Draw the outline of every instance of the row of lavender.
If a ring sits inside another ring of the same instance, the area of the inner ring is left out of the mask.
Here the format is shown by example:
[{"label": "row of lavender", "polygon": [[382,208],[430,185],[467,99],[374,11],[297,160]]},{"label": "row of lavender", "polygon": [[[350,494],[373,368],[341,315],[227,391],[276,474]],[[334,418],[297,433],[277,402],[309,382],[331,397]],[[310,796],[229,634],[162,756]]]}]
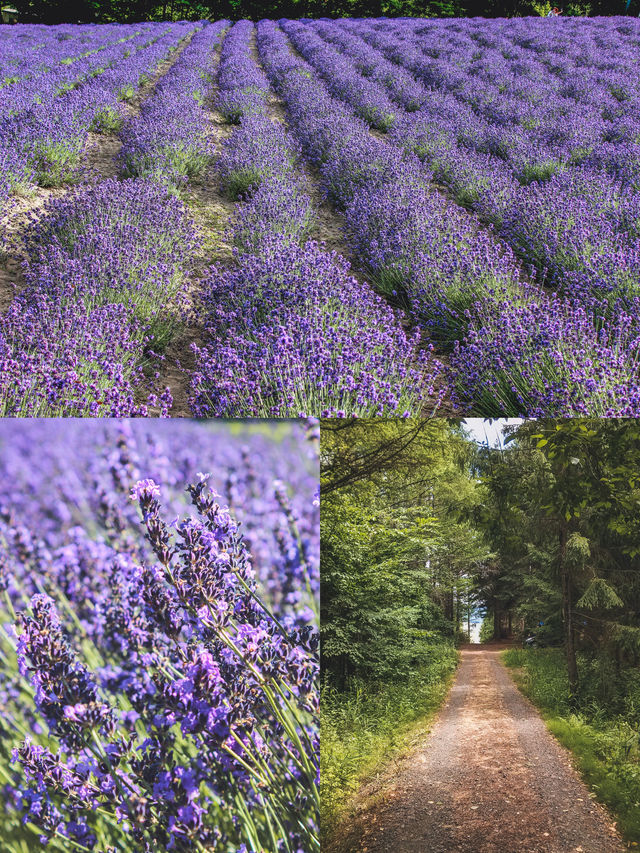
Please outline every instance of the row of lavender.
[{"label": "row of lavender", "polygon": [[204,282],[206,345],[196,349],[197,366],[192,381],[192,409],[198,416],[296,416],[309,412],[341,416],[421,413],[438,405],[441,394],[433,386],[441,366],[419,347],[419,335],[406,336],[396,315],[370,289],[350,276],[347,263],[309,239],[317,218],[300,167],[300,148],[281,123],[268,118],[269,82],[250,54],[253,25],[246,21],[235,24],[224,41],[220,62],[218,107],[228,121],[240,124],[225,145],[217,167],[224,192],[239,202],[231,237],[237,249],[233,269],[212,269]]},{"label": "row of lavender", "polygon": [[[488,414],[634,414],[637,410],[637,196],[631,180],[610,175],[601,159],[592,163],[567,102],[586,104],[604,133],[633,122],[633,71],[616,59],[603,69],[592,51],[584,55],[596,92],[567,88],[568,65],[516,28],[473,22],[288,22],[259,24],[258,46],[267,77],[252,57],[252,25],[242,21],[229,30],[222,49],[217,107],[229,122],[239,125],[224,149],[218,170],[222,189],[239,204],[233,230],[236,258],[232,269],[211,270],[204,283],[205,345],[196,351],[197,368],[191,382],[191,406],[197,415],[424,414],[438,404],[446,378],[424,345],[422,330],[450,349],[460,408]],[[213,159],[203,98],[213,91],[216,41],[227,23],[203,27],[133,120],[122,126],[121,170],[131,180],[106,182],[49,205],[41,224],[29,230],[26,287],[0,322],[0,373],[4,414],[147,414],[141,389],[152,372],[149,364],[184,320],[184,284],[198,239],[183,205],[172,196]],[[138,84],[137,56],[162,59],[161,44],[130,28],[125,38],[89,42],[72,66],[147,38],[134,54],[69,91],[51,90],[38,113],[73,110],[76,96],[113,133],[123,122],[112,95],[130,71]],[[408,336],[385,303],[349,276],[347,264],[311,241],[318,219],[302,169],[302,155],[318,170],[325,195],[344,214],[351,247],[381,292],[408,305],[420,331]],[[500,229],[493,234],[433,189],[434,179],[448,183],[465,203]],[[562,295],[553,297],[527,279],[516,256],[537,264]],[[599,26],[592,40],[633,45],[637,33]],[[293,136],[269,116],[273,86],[285,102]],[[564,80],[557,115],[542,98],[545,76]],[[549,240],[554,220],[550,199],[566,213],[560,238]],[[4,118],[3,128],[28,126],[32,107]],[[110,80],[109,105],[100,113],[102,80]],[[624,152],[623,136],[600,144]],[[172,404],[168,394],[155,403],[164,415]],[[55,79],[63,60],[40,76]],[[539,168],[547,156],[557,157],[553,169]],[[558,153],[573,133],[568,155]],[[581,203],[569,205],[568,186]],[[289,39],[308,61],[293,54]],[[82,127],[80,149],[91,125]]]},{"label": "row of lavender", "polygon": [[[139,88],[194,28],[189,24],[153,25],[153,29],[138,34],[131,25],[120,27],[122,36],[114,43],[72,64],[61,65],[26,82],[6,86],[0,90],[0,162],[2,169],[0,183],[0,218],[10,212],[12,195],[32,193],[34,184],[47,187],[58,186],[77,178],[82,158],[87,153],[88,132],[115,131],[121,127],[125,116],[122,104],[135,98]],[[34,64],[39,61],[36,53]]]},{"label": "row of lavender", "polygon": [[[632,319],[637,313],[633,277],[628,270],[636,245],[619,264],[626,265],[626,291],[610,281],[617,255],[608,255],[609,289],[593,286],[575,273],[573,289],[563,298],[551,299],[539,287],[521,284],[522,274],[506,246],[478,228],[475,222],[431,190],[434,171],[413,158],[421,146],[410,146],[398,128],[425,120],[433,93],[402,69],[390,74],[380,53],[377,72],[370,72],[375,63],[352,59],[338,32],[344,54],[316,33],[320,30],[332,40],[342,24],[282,22],[282,27],[311,65],[291,55],[288,44],[280,38],[280,59],[273,72],[309,158],[319,164],[326,193],[344,209],[352,243],[382,289],[405,291],[417,319],[448,339],[458,339],[453,360],[461,402],[485,413],[571,414],[575,412],[632,414],[639,403],[636,372],[637,331]],[[611,194],[609,210],[618,210],[620,220],[633,222],[633,202],[620,204],[626,190]],[[446,161],[446,140],[440,144],[436,120],[421,139]],[[529,185],[518,185],[522,192],[539,193],[546,189],[539,176]],[[370,135],[369,126],[382,130],[392,128],[389,144]],[[589,187],[591,174],[582,172],[582,187]],[[408,149],[400,166],[398,148]],[[523,213],[527,229],[534,218]],[[454,166],[464,175],[460,157]],[[600,225],[607,219],[601,210]],[[313,110],[314,101],[324,108]]]},{"label": "row of lavender", "polygon": [[529,48],[512,49],[513,83],[507,93],[502,79],[485,81],[477,70],[496,61],[492,51],[463,72],[458,54],[446,67],[455,69],[456,84],[435,74],[434,64],[442,71],[446,62],[425,57],[422,35],[411,41],[363,24],[360,37],[345,38],[339,25],[321,25],[316,29],[332,42],[337,38],[345,55],[357,65],[360,46],[368,47],[366,39],[381,49],[373,51],[383,64],[388,53],[434,90],[427,92],[426,85],[419,111],[413,115],[395,109],[392,141],[415,151],[432,168],[437,179],[450,185],[460,200],[497,225],[503,238],[540,272],[545,272],[549,283],[568,292],[595,291],[624,295],[637,283],[640,195],[636,188],[640,172],[640,124],[637,117],[639,72],[622,40],[609,67],[592,76],[590,88],[574,84],[575,66],[565,61],[532,79],[534,60],[521,68]]},{"label": "row of lavender", "polygon": [[0,423],[0,622],[0,704],[3,710],[0,765],[2,849],[8,853],[37,850],[147,853],[151,850],[292,853],[317,851],[318,728],[317,614],[319,585],[318,424],[240,425],[146,422],[32,420],[17,427],[11,420]]},{"label": "row of lavender", "polygon": [[153,383],[153,364],[170,339],[177,324],[184,322],[184,292],[186,277],[195,253],[197,237],[184,205],[170,190],[194,168],[194,152],[200,152],[200,161],[211,156],[202,105],[203,93],[211,84],[210,75],[217,37],[227,24],[222,22],[201,28],[137,116],[123,126],[122,164],[133,178],[124,181],[110,180],[77,190],[48,204],[41,219],[26,234],[25,286],[0,320],[0,383],[3,415],[17,416],[111,416],[147,414],[149,403],[166,415],[172,402],[169,392],[144,400],[144,385]]},{"label": "row of lavender", "polygon": [[[108,46],[131,36],[125,35],[126,29],[122,25],[112,24],[101,27],[78,25],[51,27],[40,25],[18,25],[11,30],[3,28],[0,32],[0,88],[30,79],[53,70],[58,70],[59,65],[70,65],[104,49]],[[150,31],[152,24],[139,24],[128,31],[135,34],[145,31]]]}]

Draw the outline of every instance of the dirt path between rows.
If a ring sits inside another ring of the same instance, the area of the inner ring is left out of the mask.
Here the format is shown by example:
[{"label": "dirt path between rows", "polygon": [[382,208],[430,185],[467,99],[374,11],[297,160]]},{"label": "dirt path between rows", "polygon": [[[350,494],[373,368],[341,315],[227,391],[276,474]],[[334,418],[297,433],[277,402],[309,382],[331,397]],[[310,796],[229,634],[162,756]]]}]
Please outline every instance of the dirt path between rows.
[{"label": "dirt path between rows", "polygon": [[462,650],[461,664],[447,702],[427,739],[386,773],[383,780],[362,793],[360,807],[340,841],[328,849],[334,853],[350,850],[365,853],[585,853],[617,853],[625,849],[609,814],[594,799],[572,766],[569,753],[550,735],[535,708],[521,695],[499,659],[501,648],[470,646]]}]

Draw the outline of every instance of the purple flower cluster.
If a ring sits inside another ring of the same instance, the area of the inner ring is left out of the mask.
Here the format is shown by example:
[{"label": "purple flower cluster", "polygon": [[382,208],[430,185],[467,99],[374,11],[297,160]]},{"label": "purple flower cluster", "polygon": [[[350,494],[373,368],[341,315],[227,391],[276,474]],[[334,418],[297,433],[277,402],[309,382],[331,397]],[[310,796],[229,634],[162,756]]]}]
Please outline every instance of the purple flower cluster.
[{"label": "purple flower cluster", "polygon": [[254,27],[250,21],[242,20],[232,26],[224,41],[221,52],[218,74],[218,84],[219,92],[216,101],[216,107],[229,123],[238,123],[243,116],[264,113],[264,105],[269,93],[269,83],[263,72],[256,64],[250,53],[250,48]]},{"label": "purple flower cluster", "polygon": [[[90,131],[118,129],[123,119],[120,101],[134,96],[139,86],[194,27],[185,23],[169,26],[163,24],[108,26],[89,36],[89,51],[76,58],[65,56],[60,60],[53,46],[48,56],[53,64],[48,70],[42,71],[40,53],[34,52],[32,74],[0,90],[0,157],[5,152],[13,152],[14,159],[9,172],[11,188],[23,186],[32,176],[41,186],[55,186],[75,178]],[[84,41],[82,31],[73,30],[80,44]]]},{"label": "purple flower cluster", "polygon": [[179,187],[192,176],[202,173],[211,160],[214,152],[208,120],[203,104],[210,86],[216,41],[227,25],[223,20],[204,27],[198,32],[166,75],[160,80],[153,94],[142,106],[140,115],[126,124],[122,133],[123,143],[120,158],[125,174],[130,176],[149,177],[174,187]]},{"label": "purple flower cluster", "polygon": [[[270,435],[249,425],[212,427],[193,423],[106,422],[103,429],[78,420],[65,432],[57,421],[30,421],[20,433],[4,422],[0,463],[5,486],[0,489],[0,537],[6,582],[3,622],[15,621],[15,629],[3,634],[0,679],[3,726],[0,755],[6,821],[19,814],[55,851],[79,847],[95,852],[109,849],[199,851],[205,848],[297,851],[317,849],[318,711],[317,599],[318,575],[317,447],[301,425],[291,423]],[[193,475],[197,464],[217,473]],[[222,489],[225,501],[212,490],[211,482]],[[186,474],[197,480],[184,491]]]},{"label": "purple flower cluster", "polygon": [[458,402],[462,408],[472,405],[474,411],[486,416],[521,415],[532,417],[570,417],[576,415],[604,417],[636,416],[640,408],[640,384],[638,374],[638,359],[640,344],[637,319],[618,307],[611,320],[605,322],[603,305],[592,304],[585,308],[558,298],[549,297],[532,287],[526,290],[520,299],[495,299],[476,304],[464,340],[457,346],[452,358],[452,366],[456,376]]},{"label": "purple flower cluster", "polygon": [[114,721],[112,709],[99,699],[97,687],[87,668],[78,661],[63,631],[53,600],[48,595],[36,594],[31,599],[29,613],[21,614],[19,621],[19,635],[17,643],[17,660],[20,673],[28,677],[34,689],[35,705],[48,724],[50,733],[55,735],[64,745],[72,749],[83,743],[84,730],[94,728],[108,735],[113,733]]},{"label": "purple flower cluster", "polygon": [[[319,82],[309,75],[303,63],[291,65],[291,56],[280,33],[263,21],[259,26],[259,45],[267,67],[287,103],[295,127],[309,156],[320,164],[327,194],[338,204],[344,206],[351,243],[362,263],[368,267],[378,288],[389,295],[407,300],[415,317],[430,328],[433,334],[445,340],[453,339],[466,324],[465,312],[483,293],[489,296],[518,289],[519,271],[511,253],[503,250],[465,214],[455,208],[429,186],[429,175],[412,154],[400,159],[386,144],[370,137],[365,127],[327,93]],[[298,46],[307,32],[303,29]]]},{"label": "purple flower cluster", "polygon": [[[379,50],[380,60],[396,62],[433,90],[418,112],[401,118],[392,131],[392,141],[417,153],[433,169],[435,178],[449,185],[459,201],[500,226],[500,236],[541,273],[550,273],[548,281],[579,299],[611,290],[615,298],[636,288],[633,270],[637,268],[638,235],[628,228],[637,202],[638,155],[634,148],[640,131],[635,115],[638,75],[626,61],[637,26],[624,33],[605,21],[579,26],[567,19],[552,29],[540,23],[535,44],[518,23],[492,25],[490,35],[476,22],[454,32],[441,23],[417,27],[406,21],[382,29],[370,22],[348,24],[348,29]],[[341,24],[312,25],[315,30],[342,48],[349,63],[358,61],[358,47],[341,37]],[[615,62],[604,64],[585,48],[596,43],[614,48]],[[566,40],[559,42],[559,32],[577,39],[581,51],[566,57]],[[616,213],[617,198],[624,198],[624,212]],[[437,35],[437,56],[428,44]],[[578,83],[575,74],[576,63],[581,67]]]},{"label": "purple flower cluster", "polygon": [[342,99],[351,105],[356,113],[372,127],[380,131],[386,131],[394,124],[396,111],[393,103],[380,86],[373,84],[359,72],[353,63],[347,62],[341,57],[340,52],[328,44],[310,28],[305,27],[303,22],[286,21],[282,25],[284,30],[305,59],[319,72],[332,95]]},{"label": "purple flower cluster", "polygon": [[[194,230],[181,203],[151,181],[110,181],[85,188],[49,203],[45,214],[26,236],[28,259],[25,269],[26,285],[0,320],[0,408],[4,416],[112,416],[146,413],[146,407],[137,399],[146,352],[164,347],[181,315],[181,294],[184,276],[195,246]],[[170,395],[164,394],[161,403],[164,414],[171,404]]]},{"label": "purple flower cluster", "polygon": [[349,275],[348,263],[310,241],[302,247],[275,238],[262,244],[260,256],[243,256],[236,271],[213,271],[207,284],[207,332],[213,344],[196,350],[197,368],[192,381],[193,398],[192,407],[197,416],[250,415],[259,414],[270,417],[296,416],[309,411],[327,416],[402,415],[421,411],[430,397],[435,408],[443,395],[433,388],[440,368],[427,351],[420,350],[419,334],[407,335],[388,306]]},{"label": "purple flower cluster", "polygon": [[[301,413],[354,415],[422,412],[430,404],[435,409],[443,396],[433,388],[441,367],[421,345],[419,334],[407,335],[391,309],[348,274],[348,264],[313,242],[306,242],[315,215],[298,170],[300,150],[280,122],[269,120],[264,102],[256,114],[245,114],[221,153],[219,169],[223,185],[231,196],[242,199],[232,233],[237,248],[237,268],[231,272],[214,270],[205,282],[206,346],[195,349],[197,365],[192,380],[192,410],[200,416],[223,415],[297,416]],[[250,59],[250,37],[243,25],[242,38],[233,39],[232,48],[245,54],[241,67]]]},{"label": "purple flower cluster", "polygon": [[264,115],[245,115],[224,147],[217,164],[222,186],[226,194],[233,199],[246,198],[262,185],[295,182],[294,169],[299,157],[299,149],[293,137],[285,131],[280,123],[272,121]]}]

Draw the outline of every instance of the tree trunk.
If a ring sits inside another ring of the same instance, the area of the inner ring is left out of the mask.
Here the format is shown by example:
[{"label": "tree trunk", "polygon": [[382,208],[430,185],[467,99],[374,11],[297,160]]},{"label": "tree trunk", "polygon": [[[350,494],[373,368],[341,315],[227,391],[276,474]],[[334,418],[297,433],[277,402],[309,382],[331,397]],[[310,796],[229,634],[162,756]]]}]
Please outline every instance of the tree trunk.
[{"label": "tree trunk", "polygon": [[566,656],[570,691],[573,696],[578,690],[578,673],[575,649],[571,603],[571,578],[570,571],[566,561],[566,551],[568,531],[566,522],[561,520],[559,539],[559,557],[562,591],[562,605],[565,639]]},{"label": "tree trunk", "polygon": [[454,637],[457,637],[460,626],[460,607],[459,592],[457,584],[456,584],[453,595],[453,599],[454,603],[453,607],[454,613]]},{"label": "tree trunk", "polygon": [[493,636],[494,640],[501,640],[501,615],[499,607],[496,601],[494,599],[493,605],[494,627]]}]

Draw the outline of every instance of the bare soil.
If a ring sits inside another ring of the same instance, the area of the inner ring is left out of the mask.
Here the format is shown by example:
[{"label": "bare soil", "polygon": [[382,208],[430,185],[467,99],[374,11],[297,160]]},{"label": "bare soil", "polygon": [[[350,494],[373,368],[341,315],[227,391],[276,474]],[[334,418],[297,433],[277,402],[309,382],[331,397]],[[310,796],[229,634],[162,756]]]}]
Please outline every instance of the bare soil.
[{"label": "bare soil", "polygon": [[519,692],[499,659],[501,646],[467,646],[462,651],[461,664],[449,696],[431,732],[408,753],[360,791],[353,813],[335,833],[336,841],[327,847],[328,853],[496,853],[619,853],[625,848],[610,815],[594,798],[573,768],[570,754],[550,735],[535,708]]}]

